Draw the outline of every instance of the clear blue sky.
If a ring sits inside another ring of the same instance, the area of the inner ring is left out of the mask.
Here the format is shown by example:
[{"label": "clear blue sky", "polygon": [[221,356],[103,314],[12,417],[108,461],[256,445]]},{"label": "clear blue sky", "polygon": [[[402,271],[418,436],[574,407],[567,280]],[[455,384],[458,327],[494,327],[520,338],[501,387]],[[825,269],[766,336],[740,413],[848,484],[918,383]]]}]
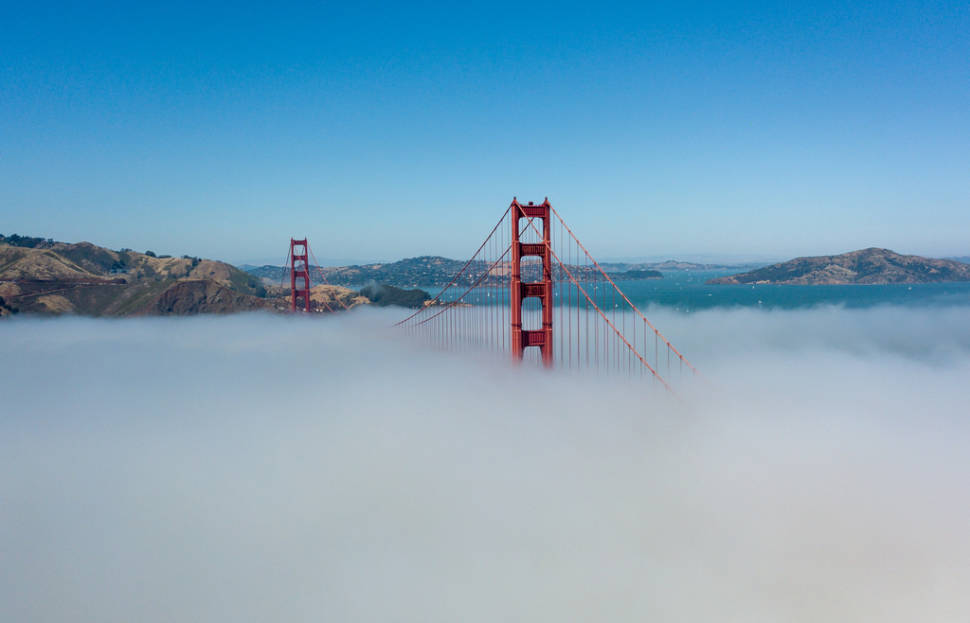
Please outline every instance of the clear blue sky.
[{"label": "clear blue sky", "polygon": [[0,23],[0,230],[235,261],[283,261],[290,235],[309,235],[318,257],[365,260],[429,254],[467,257],[511,200],[549,198],[599,257],[668,256],[780,257],[880,246],[930,255],[970,254],[970,4],[963,2],[853,3],[570,3],[247,4],[203,7],[174,1],[144,8],[136,3],[6,4]]}]

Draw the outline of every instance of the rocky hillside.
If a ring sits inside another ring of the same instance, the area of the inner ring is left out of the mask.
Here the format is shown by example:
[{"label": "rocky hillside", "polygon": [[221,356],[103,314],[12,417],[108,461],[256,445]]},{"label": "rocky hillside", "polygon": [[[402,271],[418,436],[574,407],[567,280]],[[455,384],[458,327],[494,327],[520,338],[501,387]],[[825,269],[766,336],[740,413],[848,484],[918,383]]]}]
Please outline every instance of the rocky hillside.
[{"label": "rocky hillside", "polygon": [[[372,303],[367,297],[349,288],[325,284],[311,286],[310,294],[311,308],[319,311],[347,309],[359,305],[364,305]],[[284,296],[285,303],[289,304],[289,293],[285,291]]]},{"label": "rocky hillside", "polygon": [[0,296],[3,300],[1,315],[19,312],[52,314],[71,313],[99,316],[180,313],[226,312],[267,308],[266,291],[257,279],[226,263],[191,257],[174,258],[124,249],[117,252],[88,242],[64,243],[46,239],[12,236],[0,238]]},{"label": "rocky hillside", "polygon": [[922,283],[952,281],[970,281],[970,265],[950,260],[934,259],[911,255],[902,255],[886,249],[870,248],[837,255],[798,258],[736,275],[709,280],[708,284],[771,284],[816,285]]}]

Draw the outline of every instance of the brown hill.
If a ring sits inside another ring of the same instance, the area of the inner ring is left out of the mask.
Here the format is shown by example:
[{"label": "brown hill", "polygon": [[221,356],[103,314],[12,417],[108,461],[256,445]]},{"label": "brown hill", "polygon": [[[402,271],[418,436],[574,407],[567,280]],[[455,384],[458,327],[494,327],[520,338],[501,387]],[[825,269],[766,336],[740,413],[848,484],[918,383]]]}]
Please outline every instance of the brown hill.
[{"label": "brown hill", "polygon": [[50,249],[23,248],[4,245],[0,245],[0,281],[14,281],[26,279],[35,280],[51,280],[74,281],[98,278],[99,274],[87,270],[68,258]]},{"label": "brown hill", "polygon": [[707,284],[777,284],[800,285],[891,284],[907,284],[952,281],[970,281],[970,265],[950,260],[935,259],[912,255],[902,255],[886,249],[870,248],[837,255],[809,257],[803,257],[739,274],[709,280]]},{"label": "brown hill", "polygon": [[72,243],[41,241],[34,247],[16,246],[0,242],[0,297],[4,298],[0,314],[7,315],[15,311],[55,314],[68,313],[103,316],[155,313],[217,313],[266,308],[265,290],[255,278],[226,263],[190,257],[174,258],[127,250],[113,251],[88,242]]},{"label": "brown hill", "polygon": [[315,304],[322,308],[338,309],[349,308],[358,305],[371,303],[368,299],[352,289],[340,286],[321,284],[312,287],[310,291],[310,296],[311,304]]},{"label": "brown hill", "polygon": [[206,313],[229,313],[241,311],[269,309],[271,304],[265,299],[238,292],[213,280],[185,280],[175,283],[153,298],[145,305],[138,308],[135,313],[151,315],[184,315]]}]

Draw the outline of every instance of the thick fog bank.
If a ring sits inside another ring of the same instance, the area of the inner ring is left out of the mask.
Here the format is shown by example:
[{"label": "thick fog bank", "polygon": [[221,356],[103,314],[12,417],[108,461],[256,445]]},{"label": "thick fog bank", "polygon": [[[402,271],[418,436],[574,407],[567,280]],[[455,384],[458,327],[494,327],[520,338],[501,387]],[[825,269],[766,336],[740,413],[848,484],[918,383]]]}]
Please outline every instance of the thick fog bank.
[{"label": "thick fog bank", "polygon": [[386,327],[400,314],[365,310],[326,320],[253,316],[109,321],[70,319],[0,322],[0,621],[744,621],[965,621],[970,619],[970,452],[970,327],[965,310],[823,309],[799,312],[713,311],[684,315],[655,310],[655,319],[709,379],[682,387],[683,403],[628,381],[513,368],[423,349]]}]

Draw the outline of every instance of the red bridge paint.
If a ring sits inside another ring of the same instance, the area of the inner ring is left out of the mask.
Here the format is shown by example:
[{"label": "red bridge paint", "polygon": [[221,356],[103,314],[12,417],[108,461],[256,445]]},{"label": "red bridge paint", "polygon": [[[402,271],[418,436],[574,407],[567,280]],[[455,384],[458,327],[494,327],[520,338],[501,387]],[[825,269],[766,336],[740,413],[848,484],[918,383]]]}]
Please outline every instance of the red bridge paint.
[{"label": "red bridge paint", "polygon": [[[298,240],[291,238],[290,243],[290,272],[291,294],[291,312],[296,312],[298,307],[298,300],[302,299],[301,307],[303,312],[310,312],[310,283],[307,239]],[[298,282],[303,286],[298,289]]]},{"label": "red bridge paint", "polygon": [[[531,202],[524,206],[514,198],[510,207],[511,212],[512,244],[510,289],[511,303],[511,352],[514,360],[521,361],[526,347],[539,347],[543,363],[547,367],[553,367],[553,287],[552,283],[550,202],[546,199],[541,205],[536,206]],[[522,307],[524,299],[531,297],[538,298],[542,307],[542,328],[537,330],[522,330]],[[524,243],[520,241],[520,221],[523,218],[542,221],[543,243]],[[542,259],[541,281],[522,283],[521,278],[521,258],[531,256],[538,257]]]}]

